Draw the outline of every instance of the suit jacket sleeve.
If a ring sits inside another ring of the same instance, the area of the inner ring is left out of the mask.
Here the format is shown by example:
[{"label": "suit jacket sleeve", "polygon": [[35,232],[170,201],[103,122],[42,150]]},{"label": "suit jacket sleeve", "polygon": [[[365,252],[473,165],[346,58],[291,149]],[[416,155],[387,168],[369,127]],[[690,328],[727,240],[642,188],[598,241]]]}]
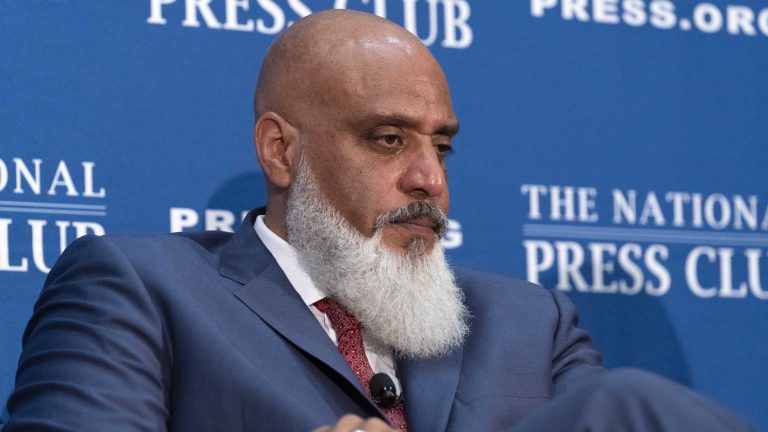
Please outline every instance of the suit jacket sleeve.
[{"label": "suit jacket sleeve", "polygon": [[167,337],[159,311],[128,259],[108,238],[86,237],[75,241],[61,257],[50,273],[23,338],[23,352],[20,359],[15,390],[8,402],[10,419],[3,432],[28,431],[161,431],[166,429],[168,375],[164,366],[170,363]]},{"label": "suit jacket sleeve", "polygon": [[591,338],[587,332],[578,326],[578,314],[574,305],[563,293],[556,291],[551,291],[559,311],[559,319],[554,337],[552,359],[553,395],[555,397],[575,385],[591,378],[605,370],[601,367],[602,357],[600,353],[593,349]]}]

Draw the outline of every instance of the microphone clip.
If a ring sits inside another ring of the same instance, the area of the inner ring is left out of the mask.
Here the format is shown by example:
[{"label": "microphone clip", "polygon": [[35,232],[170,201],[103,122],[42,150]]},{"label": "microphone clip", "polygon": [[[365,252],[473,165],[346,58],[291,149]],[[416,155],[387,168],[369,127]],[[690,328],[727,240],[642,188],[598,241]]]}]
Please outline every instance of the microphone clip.
[{"label": "microphone clip", "polygon": [[371,379],[369,383],[369,388],[373,402],[383,408],[389,408],[394,407],[404,402],[402,395],[397,395],[395,384],[390,376],[384,373],[376,373]]}]

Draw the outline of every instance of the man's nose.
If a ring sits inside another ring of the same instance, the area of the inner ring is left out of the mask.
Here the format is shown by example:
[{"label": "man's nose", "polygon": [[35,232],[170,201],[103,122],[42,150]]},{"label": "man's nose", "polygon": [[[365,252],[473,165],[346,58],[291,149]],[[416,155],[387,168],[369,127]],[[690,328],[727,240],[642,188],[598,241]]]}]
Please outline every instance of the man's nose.
[{"label": "man's nose", "polygon": [[430,140],[425,139],[411,152],[408,155],[406,168],[401,179],[401,187],[404,193],[408,194],[417,199],[437,198],[446,192],[447,186],[445,169],[443,156],[439,155],[436,149]]}]

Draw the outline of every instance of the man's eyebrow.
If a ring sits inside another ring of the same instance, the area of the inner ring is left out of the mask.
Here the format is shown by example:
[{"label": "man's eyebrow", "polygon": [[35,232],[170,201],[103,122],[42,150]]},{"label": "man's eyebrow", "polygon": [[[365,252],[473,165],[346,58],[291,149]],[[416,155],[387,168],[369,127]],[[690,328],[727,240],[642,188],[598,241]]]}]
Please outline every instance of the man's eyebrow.
[{"label": "man's eyebrow", "polygon": [[458,134],[460,129],[460,125],[456,122],[457,123],[452,123],[444,125],[438,128],[435,132],[435,134],[442,135],[446,135],[452,137]]},{"label": "man's eyebrow", "polygon": [[[408,127],[418,129],[418,121],[407,116],[386,114],[373,114],[364,118],[362,122],[368,125],[375,125],[372,127],[377,127],[383,125],[391,125],[401,127]],[[455,136],[459,131],[459,126],[458,122],[448,122],[437,127],[431,134],[434,135],[445,135],[449,137]]]}]

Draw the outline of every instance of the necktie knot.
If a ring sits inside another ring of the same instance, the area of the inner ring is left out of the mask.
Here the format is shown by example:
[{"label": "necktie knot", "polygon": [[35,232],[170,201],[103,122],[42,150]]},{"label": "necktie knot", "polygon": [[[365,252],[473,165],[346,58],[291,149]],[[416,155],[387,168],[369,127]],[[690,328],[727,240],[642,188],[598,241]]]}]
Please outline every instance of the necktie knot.
[{"label": "necktie knot", "polygon": [[342,336],[351,331],[359,331],[359,323],[355,317],[341,304],[327,297],[313,304],[317,309],[328,317],[333,327],[337,334],[337,339],[342,338]]}]

